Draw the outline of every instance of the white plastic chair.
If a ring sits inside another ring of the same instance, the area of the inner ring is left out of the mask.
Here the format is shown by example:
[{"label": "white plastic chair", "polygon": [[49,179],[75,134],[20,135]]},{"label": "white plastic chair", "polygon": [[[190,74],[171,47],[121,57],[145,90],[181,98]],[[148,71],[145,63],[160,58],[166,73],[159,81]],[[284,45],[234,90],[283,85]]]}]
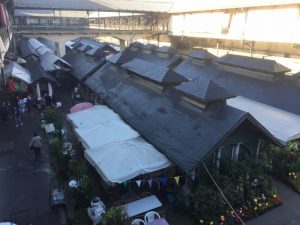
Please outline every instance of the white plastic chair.
[{"label": "white plastic chair", "polygon": [[146,213],[144,217],[144,219],[146,223],[147,225],[148,223],[160,218],[160,217],[159,213],[158,213],[154,211],[150,211]]},{"label": "white plastic chair", "polygon": [[145,221],[141,219],[134,219],[131,224],[134,225],[146,225]]}]

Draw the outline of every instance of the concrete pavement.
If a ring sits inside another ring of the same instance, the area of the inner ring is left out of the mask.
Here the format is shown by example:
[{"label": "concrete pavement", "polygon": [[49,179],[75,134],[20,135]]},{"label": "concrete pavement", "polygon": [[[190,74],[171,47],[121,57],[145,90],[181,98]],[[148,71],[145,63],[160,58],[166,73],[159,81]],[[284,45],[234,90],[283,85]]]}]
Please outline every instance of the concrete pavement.
[{"label": "concrete pavement", "polygon": [[50,188],[50,179],[55,175],[50,165],[48,153],[46,146],[43,147],[41,159],[35,160],[33,151],[29,150],[28,145],[33,132],[37,132],[41,135],[43,135],[40,125],[40,118],[38,112],[34,115],[25,115],[23,119],[23,126],[16,128],[14,119],[10,119],[8,124],[0,124],[0,222],[13,220],[18,225],[60,225],[66,223],[63,209],[51,209],[49,198]]}]

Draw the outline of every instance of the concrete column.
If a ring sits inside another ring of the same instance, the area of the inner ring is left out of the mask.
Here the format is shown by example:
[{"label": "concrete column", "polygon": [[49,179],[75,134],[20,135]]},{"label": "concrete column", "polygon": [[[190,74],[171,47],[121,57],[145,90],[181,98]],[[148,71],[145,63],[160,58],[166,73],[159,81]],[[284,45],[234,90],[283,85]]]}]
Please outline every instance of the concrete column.
[{"label": "concrete column", "polygon": [[41,98],[40,86],[39,83],[36,83],[36,88],[37,100],[40,100]]},{"label": "concrete column", "polygon": [[49,96],[51,96],[52,98],[53,94],[53,90],[52,85],[49,81],[48,84],[48,92]]},{"label": "concrete column", "polygon": [[121,39],[119,39],[120,47],[120,51],[123,51],[126,47],[126,41]]},{"label": "concrete column", "polygon": [[57,56],[62,57],[64,56],[66,52],[65,51],[65,42],[61,40],[57,42],[55,42],[55,44],[57,55]]}]

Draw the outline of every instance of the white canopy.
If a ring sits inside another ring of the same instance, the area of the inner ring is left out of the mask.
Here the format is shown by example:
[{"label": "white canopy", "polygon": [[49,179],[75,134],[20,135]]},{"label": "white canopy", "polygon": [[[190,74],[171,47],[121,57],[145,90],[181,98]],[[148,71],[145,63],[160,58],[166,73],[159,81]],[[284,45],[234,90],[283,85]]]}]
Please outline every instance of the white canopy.
[{"label": "white canopy", "polygon": [[95,148],[102,146],[109,143],[122,141],[127,140],[138,137],[139,135],[138,133],[125,123],[121,120],[115,120],[111,121],[108,121],[104,123],[99,123],[96,125],[92,127],[88,128],[76,128],[75,130],[76,134],[85,147],[86,149]]},{"label": "white canopy", "polygon": [[141,138],[139,134],[123,121],[117,114],[107,107],[102,105],[100,105],[78,112],[73,113],[68,115],[68,117],[76,128],[75,129],[76,134],[87,150],[85,152],[85,157],[103,178],[106,182],[113,182],[120,183],[135,177],[141,174],[152,172],[169,166],[170,164],[169,160],[151,145]]},{"label": "white canopy", "polygon": [[256,101],[251,100],[241,96],[227,100],[227,104],[231,106],[250,113],[255,119],[259,122],[275,137],[283,143],[300,138],[300,116],[288,112]]},{"label": "white canopy", "polygon": [[80,128],[85,128],[94,126],[99,123],[105,124],[106,123],[110,121],[117,120],[122,120],[119,116],[106,106],[102,105],[97,105],[93,107],[82,111],[70,114],[67,115],[68,119],[71,120],[72,123],[75,127]]},{"label": "white canopy", "polygon": [[29,71],[15,62],[10,62],[9,64],[5,65],[4,70],[4,72],[5,76],[9,77],[13,77],[21,80],[28,84],[31,84],[32,82],[31,75]]},{"label": "white canopy", "polygon": [[104,180],[115,183],[121,183],[125,181],[129,180],[141,174],[149,173],[155,171],[168,167],[170,163],[167,158],[155,149],[155,148],[140,137],[125,141],[110,143],[94,149],[89,149],[85,151],[85,157],[98,172],[102,176]]}]

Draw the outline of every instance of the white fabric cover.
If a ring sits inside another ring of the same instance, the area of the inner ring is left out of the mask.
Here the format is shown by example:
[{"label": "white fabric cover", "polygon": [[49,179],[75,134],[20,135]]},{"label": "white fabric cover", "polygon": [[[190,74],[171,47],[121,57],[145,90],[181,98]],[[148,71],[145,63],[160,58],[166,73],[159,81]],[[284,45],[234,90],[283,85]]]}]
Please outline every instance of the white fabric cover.
[{"label": "white fabric cover", "polygon": [[102,176],[104,180],[115,183],[121,183],[125,181],[129,180],[141,174],[149,173],[155,171],[168,167],[170,164],[169,160],[162,154],[155,149],[155,148],[140,137],[138,137],[133,139],[125,141],[110,143],[94,149],[89,149],[85,151],[85,157],[98,172]]},{"label": "white fabric cover", "polygon": [[29,71],[15,62],[12,62],[7,65],[6,65],[4,69],[4,74],[5,72],[6,76],[11,76],[15,78],[17,78],[23,81],[27,84],[31,84],[32,82],[31,75]]},{"label": "white fabric cover", "polygon": [[76,127],[75,132],[78,137],[83,144],[86,149],[95,148],[102,146],[106,144],[121,141],[128,140],[139,136],[139,134],[129,126],[121,120],[114,120],[112,121],[108,121],[103,123],[99,123],[96,125],[90,128],[77,128]]},{"label": "white fabric cover", "polygon": [[106,106],[102,105],[96,105],[92,108],[91,108],[67,115],[68,118],[76,128],[81,128],[90,127],[94,126],[99,123],[105,124],[109,121],[116,120],[121,120],[121,119],[118,114],[115,113],[110,109]]},{"label": "white fabric cover", "polygon": [[251,100],[242,96],[238,96],[238,97],[227,100],[227,104],[243,111],[248,112],[269,131],[276,138],[283,143],[300,138],[300,116],[288,112],[256,101]]}]

